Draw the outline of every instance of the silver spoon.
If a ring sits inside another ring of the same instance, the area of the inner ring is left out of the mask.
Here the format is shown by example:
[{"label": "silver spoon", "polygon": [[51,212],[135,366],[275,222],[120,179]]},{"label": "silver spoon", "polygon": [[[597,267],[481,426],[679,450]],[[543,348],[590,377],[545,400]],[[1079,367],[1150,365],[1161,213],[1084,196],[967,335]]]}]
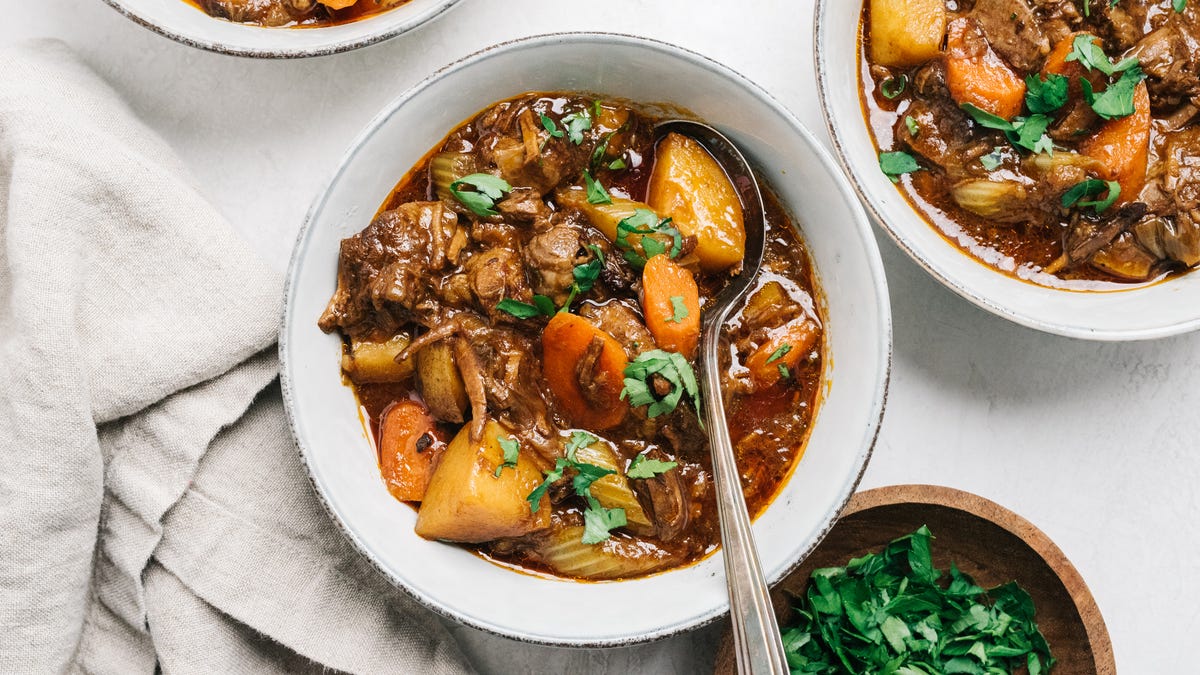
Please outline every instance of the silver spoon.
[{"label": "silver spoon", "polygon": [[738,670],[744,674],[785,674],[789,672],[783,646],[768,589],[758,557],[724,410],[718,349],[720,333],[732,311],[747,295],[760,271],[765,249],[765,214],[760,188],[748,163],[733,143],[718,131],[704,124],[686,120],[671,120],[655,126],[656,138],[674,132],[695,139],[713,156],[726,172],[741,200],[746,237],[744,258],[740,272],[704,310],[700,351],[700,384],[707,431],[710,440],[722,546]]}]

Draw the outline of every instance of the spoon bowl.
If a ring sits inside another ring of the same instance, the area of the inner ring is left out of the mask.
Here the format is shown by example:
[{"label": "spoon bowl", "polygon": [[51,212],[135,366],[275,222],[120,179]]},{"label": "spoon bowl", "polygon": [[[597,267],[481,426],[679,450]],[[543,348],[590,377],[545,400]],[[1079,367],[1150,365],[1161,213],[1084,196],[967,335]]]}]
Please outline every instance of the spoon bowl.
[{"label": "spoon bowl", "polygon": [[729,596],[733,638],[739,671],[743,673],[787,673],[786,659],[768,588],[754,541],[724,408],[719,352],[721,329],[752,287],[760,271],[765,251],[765,210],[759,185],[747,161],[734,144],[717,130],[707,125],[687,120],[670,120],[655,126],[656,136],[676,133],[692,138],[708,151],[723,169],[738,195],[742,205],[745,234],[745,253],[738,273],[704,310],[700,346],[700,382],[704,416],[712,453],[714,486],[716,491],[724,565]]}]

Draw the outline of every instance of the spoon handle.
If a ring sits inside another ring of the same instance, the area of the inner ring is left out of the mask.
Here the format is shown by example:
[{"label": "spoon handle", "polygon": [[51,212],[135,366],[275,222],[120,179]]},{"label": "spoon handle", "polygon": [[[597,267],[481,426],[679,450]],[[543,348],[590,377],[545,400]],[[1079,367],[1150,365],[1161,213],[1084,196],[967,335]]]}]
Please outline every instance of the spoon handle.
[{"label": "spoon handle", "polygon": [[[732,629],[739,673],[744,675],[787,674],[788,670],[782,642],[769,593],[756,551],[738,469],[727,425],[721,388],[716,339],[706,339],[703,346],[705,353],[701,363],[713,366],[703,369],[701,388],[712,453],[714,482],[716,492],[726,579],[730,596]],[[712,327],[711,333],[718,333],[722,321]]]}]

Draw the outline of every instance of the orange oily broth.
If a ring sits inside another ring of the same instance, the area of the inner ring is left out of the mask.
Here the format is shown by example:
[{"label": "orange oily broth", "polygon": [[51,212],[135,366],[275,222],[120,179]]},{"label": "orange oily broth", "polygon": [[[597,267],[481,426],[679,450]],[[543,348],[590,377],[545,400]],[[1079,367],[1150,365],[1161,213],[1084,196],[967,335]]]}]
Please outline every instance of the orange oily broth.
[{"label": "orange oily broth", "polygon": [[[726,405],[749,512],[755,518],[768,507],[799,462],[824,389],[823,381],[827,363],[824,333],[811,353],[793,372],[795,383],[748,395],[733,395]],[[781,281],[788,296],[810,317],[823,325],[824,308],[820,299],[805,289],[818,289],[805,244],[798,238],[789,215],[769,189],[764,190],[767,226],[766,269],[756,284],[755,291],[772,281]],[[356,385],[347,381],[357,396],[364,428],[375,447],[378,462],[379,423],[386,409],[395,401],[419,397],[414,382]],[[396,184],[376,215],[408,202],[435,198],[428,170],[430,159],[448,145],[479,113],[454,129]],[[714,498],[711,488],[700,502],[703,523],[688,525],[706,544],[691,551],[683,563],[661,571],[668,571],[699,562],[718,548],[719,532]],[[612,194],[637,199],[644,199],[654,158],[631,157],[630,168],[604,184]],[[518,551],[498,553],[486,545],[461,545],[487,560],[512,570],[560,580],[563,576]],[[683,461],[663,445],[667,458],[678,462],[685,485],[711,483],[711,463],[707,455]],[[618,528],[611,536],[624,545],[671,550],[673,544],[650,537],[635,537]],[[745,371],[728,339],[722,339],[722,362],[735,374]],[[721,290],[711,278],[698,281],[702,308]],[[619,442],[625,430],[625,424],[596,436]],[[578,511],[577,507],[559,504],[555,511],[565,514]],[[456,430],[452,425],[443,425],[449,439]],[[741,320],[740,310],[729,326],[735,328]],[[608,98],[603,99],[641,110],[645,109]]]}]

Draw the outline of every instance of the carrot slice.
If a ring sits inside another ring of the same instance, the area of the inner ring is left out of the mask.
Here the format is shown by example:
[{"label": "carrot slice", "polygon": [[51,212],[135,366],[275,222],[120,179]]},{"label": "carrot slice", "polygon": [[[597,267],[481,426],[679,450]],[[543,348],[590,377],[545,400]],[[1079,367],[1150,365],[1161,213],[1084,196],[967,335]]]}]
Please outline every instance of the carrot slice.
[{"label": "carrot slice", "polygon": [[[629,405],[619,398],[624,382],[624,371],[628,364],[624,349],[613,337],[577,315],[560,312],[550,320],[543,332],[543,370],[547,384],[555,398],[572,422],[584,428],[599,430],[614,427],[623,420]],[[590,393],[586,393],[580,383],[579,371],[581,367],[595,368]],[[585,357],[594,358],[594,364],[581,363]]]},{"label": "carrot slice", "polygon": [[980,29],[972,20],[958,19],[951,23],[948,30],[946,63],[947,69],[946,83],[952,98],[959,104],[969,104],[1009,121],[1022,112],[1026,91],[1025,82],[988,45]]},{"label": "carrot slice", "polygon": [[1094,134],[1079,145],[1080,153],[1099,161],[1104,167],[1097,172],[1103,180],[1117,181],[1122,189],[1116,204],[1121,204],[1136,200],[1145,183],[1148,161],[1151,124],[1150,99],[1145,81],[1139,83],[1134,93],[1134,113],[1126,117],[1106,121]]},{"label": "carrot slice", "polygon": [[771,331],[766,342],[751,354],[746,363],[752,380],[757,387],[770,387],[780,382],[784,377],[784,368],[790,374],[799,364],[800,360],[808,355],[815,345],[820,334],[820,327],[813,321],[804,316]]},{"label": "carrot slice", "polygon": [[663,349],[680,353],[689,360],[694,358],[700,331],[700,312],[698,287],[691,272],[677,264],[666,255],[657,255],[648,261],[643,271],[642,305],[646,324],[658,345]]},{"label": "carrot slice", "polygon": [[435,419],[421,402],[411,400],[403,400],[386,409],[382,417],[380,435],[380,462],[381,474],[390,493],[398,500],[418,502],[423,500],[436,459],[445,448],[445,440],[437,428]]}]

